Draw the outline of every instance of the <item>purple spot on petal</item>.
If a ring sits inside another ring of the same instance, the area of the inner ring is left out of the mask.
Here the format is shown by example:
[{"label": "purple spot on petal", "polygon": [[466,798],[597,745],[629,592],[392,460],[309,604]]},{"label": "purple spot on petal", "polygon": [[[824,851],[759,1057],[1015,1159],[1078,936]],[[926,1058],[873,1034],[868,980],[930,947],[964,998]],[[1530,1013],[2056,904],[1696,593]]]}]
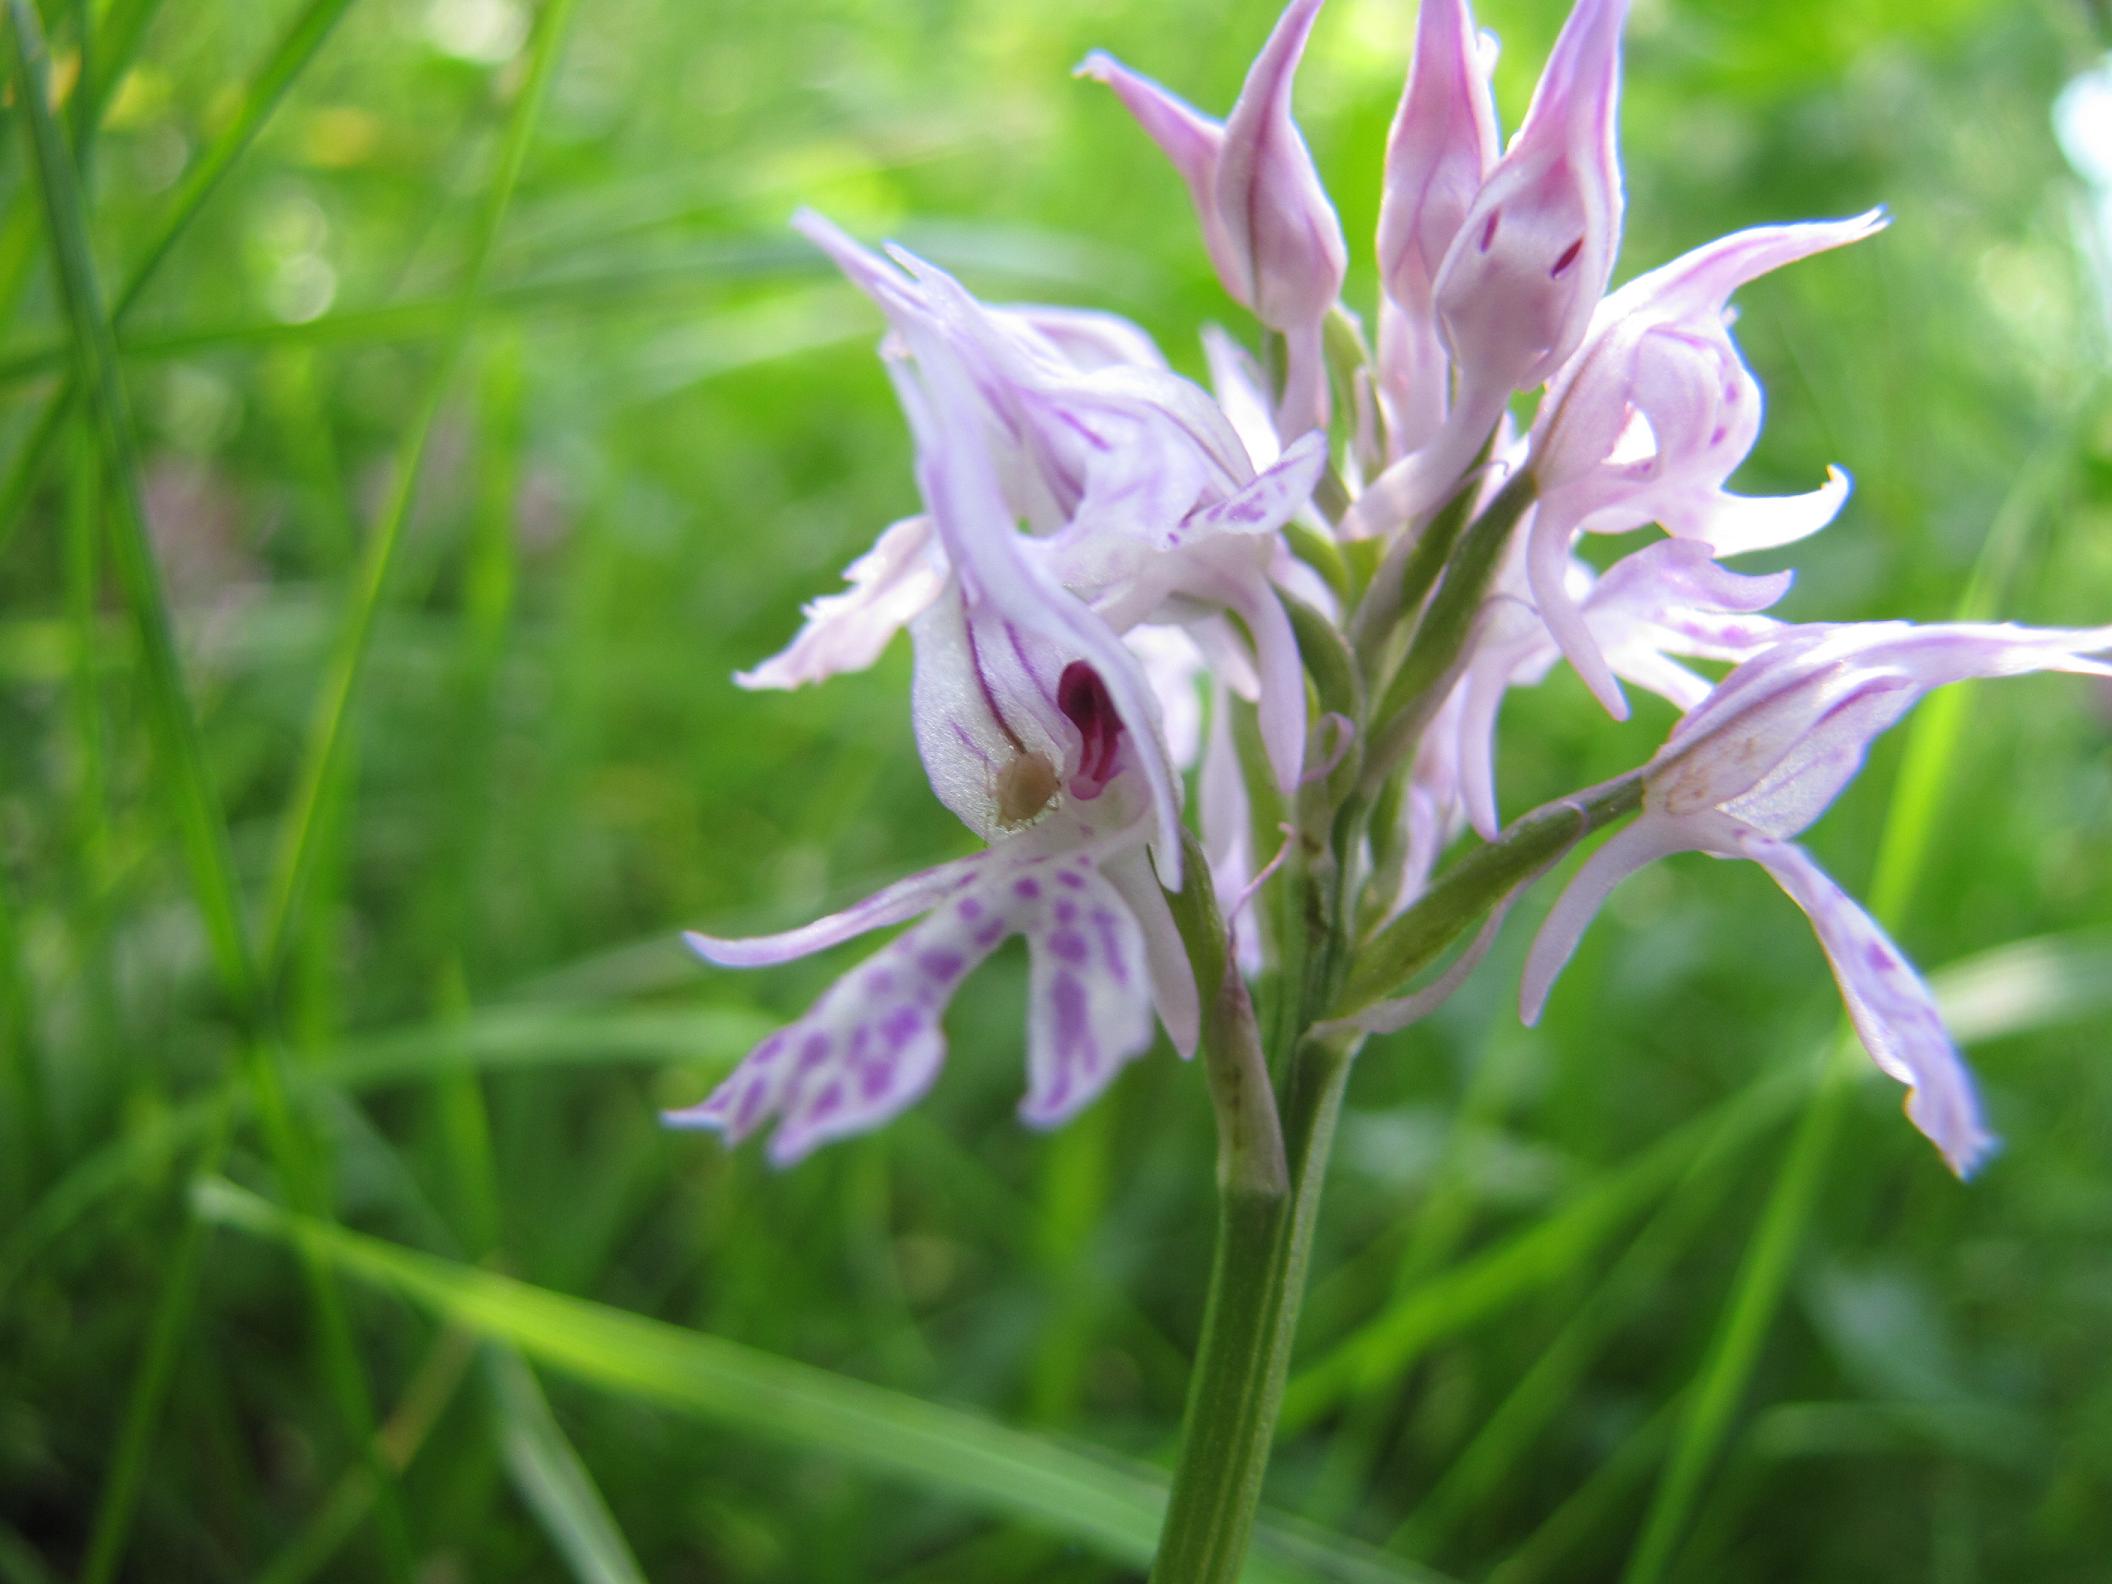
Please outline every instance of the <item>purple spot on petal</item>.
[{"label": "purple spot on petal", "polygon": [[731,1130],[735,1135],[743,1135],[750,1131],[758,1119],[765,1096],[763,1085],[749,1085],[741,1096],[740,1102],[732,1121]]},{"label": "purple spot on petal", "polygon": [[994,947],[1009,931],[1009,927],[1004,920],[994,919],[979,928],[975,933],[974,940],[979,947],[988,948]]},{"label": "purple spot on petal", "polygon": [[1728,431],[1726,426],[1719,425],[1714,429],[1707,444],[1712,448],[1720,445],[1725,441]]},{"label": "purple spot on petal", "polygon": [[1047,947],[1054,956],[1074,967],[1084,967],[1088,956],[1088,947],[1084,937],[1072,930],[1059,930],[1047,937]]},{"label": "purple spot on petal", "polygon": [[1867,944],[1865,956],[1869,966],[1880,972],[1891,972],[1896,965],[1893,955],[1883,944],[1874,941]]},{"label": "purple spot on petal", "polygon": [[1083,889],[1085,885],[1085,879],[1082,872],[1066,869],[1059,872],[1056,877],[1059,884],[1074,890]]},{"label": "purple spot on petal", "polygon": [[894,974],[885,968],[878,968],[869,973],[864,982],[866,990],[875,997],[885,997],[894,993],[897,983]]},{"label": "purple spot on petal", "polygon": [[909,1006],[895,1009],[880,1025],[880,1035],[892,1052],[898,1053],[920,1030],[923,1019],[921,1013]]},{"label": "purple spot on petal", "polygon": [[1038,899],[1042,893],[1040,884],[1032,878],[1024,877],[1014,881],[1013,892],[1022,899],[1031,900]]},{"label": "purple spot on petal", "polygon": [[1115,917],[1104,909],[1095,909],[1092,918],[1099,935],[1103,955],[1110,973],[1117,984],[1127,986],[1130,982],[1126,955]]},{"label": "purple spot on petal", "polygon": [[1490,214],[1485,224],[1479,243],[1479,251],[1486,255],[1491,249],[1497,233],[1500,216],[1500,210]]},{"label": "purple spot on petal", "polygon": [[816,1033],[808,1038],[801,1049],[796,1070],[802,1072],[810,1071],[822,1064],[828,1057],[832,1042],[826,1034]]},{"label": "purple spot on petal", "polygon": [[959,975],[965,965],[964,958],[958,953],[950,950],[934,949],[922,953],[918,959],[919,968],[930,978],[942,982],[949,981]]},{"label": "purple spot on petal", "polygon": [[1571,243],[1557,259],[1550,270],[1550,278],[1559,279],[1573,266],[1580,254],[1585,239],[1579,237]]},{"label": "purple spot on petal", "polygon": [[888,1087],[892,1071],[887,1066],[875,1063],[860,1069],[860,1092],[867,1101],[879,1100]]},{"label": "purple spot on petal", "polygon": [[983,904],[975,897],[965,897],[958,902],[956,910],[961,918],[971,922],[982,916],[984,909]]},{"label": "purple spot on petal", "polygon": [[833,1081],[824,1088],[807,1109],[807,1120],[810,1124],[822,1122],[839,1110],[844,1099],[844,1091],[840,1082]]},{"label": "purple spot on petal", "polygon": [[1069,900],[1059,900],[1054,911],[1055,920],[1060,926],[1074,923],[1078,913],[1077,905]]},{"label": "purple spot on petal", "polygon": [[748,1059],[748,1064],[756,1068],[768,1067],[784,1049],[785,1035],[781,1032],[771,1036],[755,1049]]}]

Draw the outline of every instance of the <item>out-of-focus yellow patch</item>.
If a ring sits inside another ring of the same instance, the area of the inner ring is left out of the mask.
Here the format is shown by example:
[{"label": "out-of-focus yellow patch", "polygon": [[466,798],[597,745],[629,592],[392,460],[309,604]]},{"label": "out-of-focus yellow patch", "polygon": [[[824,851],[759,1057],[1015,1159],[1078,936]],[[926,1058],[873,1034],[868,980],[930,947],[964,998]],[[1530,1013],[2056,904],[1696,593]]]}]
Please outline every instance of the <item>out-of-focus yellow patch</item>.
[{"label": "out-of-focus yellow patch", "polygon": [[150,65],[141,65],[125,73],[105,108],[103,120],[105,128],[120,131],[138,127],[159,119],[168,111],[171,101],[170,81],[166,73]]},{"label": "out-of-focus yellow patch", "polygon": [[382,125],[379,117],[365,110],[349,106],[332,106],[316,110],[308,117],[302,130],[301,145],[304,156],[309,163],[325,168],[342,169],[367,164],[375,158],[382,142]]}]

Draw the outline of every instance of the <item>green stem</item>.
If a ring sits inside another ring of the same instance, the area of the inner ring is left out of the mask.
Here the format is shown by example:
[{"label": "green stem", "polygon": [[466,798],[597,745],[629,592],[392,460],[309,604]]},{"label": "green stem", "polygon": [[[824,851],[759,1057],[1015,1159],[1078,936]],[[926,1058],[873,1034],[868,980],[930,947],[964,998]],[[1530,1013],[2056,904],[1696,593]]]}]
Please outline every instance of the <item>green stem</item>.
[{"label": "green stem", "polygon": [[1192,1378],[1170,1501],[1151,1578],[1154,1584],[1229,1584],[1241,1575],[1279,1412],[1325,1170],[1355,1045],[1307,1041],[1292,1057],[1283,1118],[1290,1180],[1286,1189],[1271,1192],[1244,1181],[1227,1182],[1221,1194],[1217,1241],[1204,1328]]}]

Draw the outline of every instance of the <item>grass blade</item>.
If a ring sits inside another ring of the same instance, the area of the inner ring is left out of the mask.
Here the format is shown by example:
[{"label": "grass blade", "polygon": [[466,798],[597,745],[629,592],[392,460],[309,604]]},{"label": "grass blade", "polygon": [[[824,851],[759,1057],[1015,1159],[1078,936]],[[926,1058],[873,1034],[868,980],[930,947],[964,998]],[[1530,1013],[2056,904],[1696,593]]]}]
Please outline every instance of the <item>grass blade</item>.
[{"label": "grass blade", "polygon": [[516,1488],[560,1549],[581,1584],[644,1584],[645,1576],[584,1465],[557,1422],[532,1372],[514,1351],[495,1349],[486,1357],[485,1370],[503,1427],[503,1458]]},{"label": "grass blade", "polygon": [[518,93],[504,134],[499,161],[472,236],[469,261],[458,291],[458,313],[400,445],[392,492],[368,544],[342,635],[331,663],[303,757],[294,802],[286,818],[266,916],[263,957],[268,972],[281,961],[296,923],[301,896],[314,857],[319,815],[338,769],[347,728],[370,648],[375,621],[416,495],[416,487],[433,425],[473,319],[471,308],[481,297],[494,245],[521,172],[575,0],[549,0],[538,16],[526,80]]},{"label": "grass blade", "polygon": [[1702,1150],[1774,1124],[1792,1110],[1809,1081],[1794,1072],[1778,1072],[1757,1081],[1708,1112],[1670,1132],[1632,1161],[1585,1186],[1554,1212],[1406,1294],[1291,1380],[1285,1394],[1281,1423],[1287,1434],[1306,1426],[1356,1392],[1394,1379],[1426,1346],[1575,1270],[1631,1215],[1676,1184]]},{"label": "grass blade", "polygon": [[[390,1288],[462,1328],[511,1344],[525,1355],[578,1378],[756,1436],[821,1453],[915,1487],[946,1493],[976,1508],[1076,1539],[1116,1561],[1141,1566],[1152,1554],[1166,1489],[1164,1476],[1065,1448],[982,1418],[712,1337],[298,1217],[232,1184],[217,1180],[199,1185],[194,1203],[205,1220],[282,1242],[305,1241],[348,1274]],[[1260,1584],[1281,1580],[1434,1580],[1427,1571],[1352,1545],[1276,1525],[1246,1577]]]},{"label": "grass blade", "polygon": [[[353,0],[310,0],[251,81],[236,112],[185,174],[163,225],[125,277],[107,316],[111,325],[122,321],[136,305],[166,257],[189,228],[231,167],[247,149]],[[81,382],[78,372],[47,399],[0,487],[0,552],[19,523]],[[130,31],[114,31],[128,56],[159,3],[133,5],[111,19]],[[95,92],[106,97],[115,80],[115,61],[94,80]]]},{"label": "grass blade", "polygon": [[147,537],[132,419],[119,376],[114,342],[104,307],[70,152],[50,108],[48,62],[36,16],[25,0],[9,0],[16,55],[17,95],[50,236],[57,279],[72,334],[75,378],[84,389],[111,474],[113,561],[138,632],[152,724],[166,764],[165,780],[222,981],[243,1014],[253,1013],[259,1003],[257,978],[246,945],[222,818],[189,707],[160,580]]},{"label": "grass blade", "polygon": [[[36,15],[26,0],[9,0],[20,102],[60,290],[73,336],[75,370],[108,465],[112,558],[138,634],[149,716],[163,768],[162,787],[171,803],[216,967],[243,1030],[243,1064],[281,1180],[296,1203],[312,1208],[320,1198],[287,1108],[255,960],[251,953],[224,822],[188,697],[147,528],[132,419],[121,380],[71,153],[51,109],[48,60]],[[107,1577],[121,1554],[179,1338],[188,1320],[201,1242],[187,1237],[166,1272],[166,1282],[91,1541],[90,1581]],[[371,1443],[372,1414],[345,1317],[326,1272],[309,1267],[330,1387],[359,1447]],[[392,1487],[384,1477],[383,1530],[399,1575],[409,1576],[409,1546]]]}]

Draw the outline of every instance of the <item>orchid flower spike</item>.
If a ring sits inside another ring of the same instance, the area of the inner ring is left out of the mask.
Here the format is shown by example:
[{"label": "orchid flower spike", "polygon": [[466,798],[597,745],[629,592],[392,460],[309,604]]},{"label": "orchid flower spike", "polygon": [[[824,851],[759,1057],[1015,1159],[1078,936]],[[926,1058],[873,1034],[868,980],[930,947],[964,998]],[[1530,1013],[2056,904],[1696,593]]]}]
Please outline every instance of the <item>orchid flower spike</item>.
[{"label": "orchid flower spike", "polygon": [[1216,123],[1158,84],[1133,72],[1105,52],[1095,51],[1077,67],[1077,75],[1107,84],[1171,161],[1189,189],[1201,222],[1209,255],[1228,293],[1286,339],[1287,365],[1276,424],[1287,439],[1327,423],[1328,399],[1322,340],[1323,324],[1339,293],[1346,267],[1346,248],[1339,222],[1291,113],[1292,82],[1322,0],[1291,0],[1259,53],[1228,119]]},{"label": "orchid flower spike", "polygon": [[1499,132],[1490,78],[1495,62],[1494,39],[1476,33],[1467,0],[1422,0],[1412,63],[1389,136],[1376,242],[1382,289],[1379,342],[1380,389],[1388,413],[1392,456],[1416,449],[1436,431],[1449,406],[1450,364],[1436,321],[1434,299],[1437,271],[1499,155]]},{"label": "orchid flower spike", "polygon": [[1521,1014],[1533,1023],[1590,921],[1618,881],[1656,859],[1685,850],[1757,861],[1810,919],[1864,1047],[1884,1072],[1909,1087],[1907,1114],[1961,1176],[1969,1174],[1993,1148],[1969,1075],[1942,1025],[1927,987],[1883,929],[1791,840],[1819,817],[1859,769],[1869,744],[1936,685],[2047,669],[2112,677],[2112,666],[2091,657],[2112,650],[2112,629],[2040,630],[2008,625],[1886,623],[1797,628],[1738,668],[1687,714],[1643,771],[1643,812],[1591,855],[1559,898],[1529,953],[1521,991]]},{"label": "orchid flower spike", "polygon": [[1728,333],[1728,300],[1739,287],[1788,263],[1871,237],[1887,223],[1881,210],[1848,219],[1754,228],[1719,239],[1625,285],[1602,303],[1583,346],[1555,380],[1536,418],[1528,464],[1539,487],[1528,562],[1531,589],[1542,617],[1577,671],[1616,718],[1625,718],[1625,705],[1611,672],[1562,585],[1571,543],[1578,530],[1618,533],[1655,523],[1722,556],[1775,547],[1812,534],[1832,520],[1848,495],[1848,479],[1836,468],[1821,487],[1800,496],[1749,498],[1727,493],[1723,484],[1751,451],[1761,429],[1763,394]]}]

